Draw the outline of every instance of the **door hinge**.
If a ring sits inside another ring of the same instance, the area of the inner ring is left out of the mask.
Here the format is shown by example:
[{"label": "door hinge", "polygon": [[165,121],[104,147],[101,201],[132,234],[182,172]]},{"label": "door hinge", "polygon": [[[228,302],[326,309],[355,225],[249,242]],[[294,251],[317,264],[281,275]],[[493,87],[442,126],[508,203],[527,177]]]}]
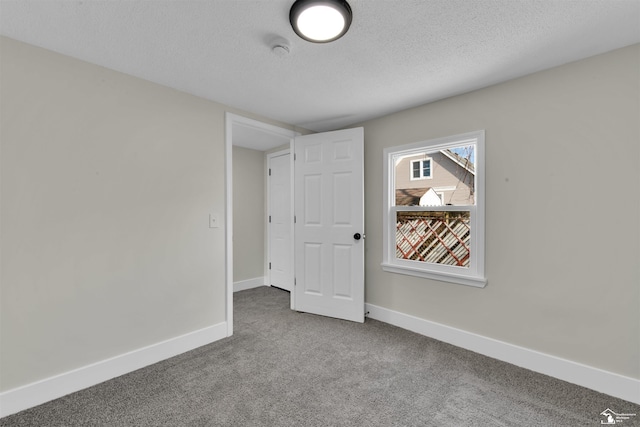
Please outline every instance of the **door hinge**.
[{"label": "door hinge", "polygon": [[294,279],[294,286],[298,285],[297,284],[295,276]]},{"label": "door hinge", "polygon": [[294,214],[294,225],[297,221],[297,218]]},{"label": "door hinge", "polygon": [[271,176],[271,169],[270,167],[268,172],[269,176]]},{"label": "door hinge", "polygon": [[272,267],[271,266],[271,262],[269,262],[269,269],[270,271]]},{"label": "door hinge", "polygon": [[295,162],[297,160],[297,156],[295,152],[293,157],[294,159]]},{"label": "door hinge", "polygon": [[268,220],[269,223],[271,223],[271,215],[269,215]]}]

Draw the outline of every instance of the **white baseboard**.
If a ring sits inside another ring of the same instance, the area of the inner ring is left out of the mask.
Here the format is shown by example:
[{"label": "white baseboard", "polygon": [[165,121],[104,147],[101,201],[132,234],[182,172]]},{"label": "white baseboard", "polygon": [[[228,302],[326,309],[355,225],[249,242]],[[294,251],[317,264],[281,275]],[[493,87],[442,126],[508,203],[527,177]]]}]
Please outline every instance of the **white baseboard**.
[{"label": "white baseboard", "polygon": [[265,277],[255,277],[257,278],[250,279],[234,282],[233,287],[233,292],[237,292],[240,291],[254,288],[262,286],[266,286]]},{"label": "white baseboard", "polygon": [[227,328],[226,321],[215,325],[136,350],[79,368],[71,371],[0,393],[0,418],[10,415],[108,380],[169,358],[204,345],[217,341],[227,336]]},{"label": "white baseboard", "polygon": [[370,304],[366,304],[366,309],[369,313],[368,317],[426,336],[506,362],[537,372],[635,403],[640,405],[640,380],[624,376],[508,343],[448,326]]}]

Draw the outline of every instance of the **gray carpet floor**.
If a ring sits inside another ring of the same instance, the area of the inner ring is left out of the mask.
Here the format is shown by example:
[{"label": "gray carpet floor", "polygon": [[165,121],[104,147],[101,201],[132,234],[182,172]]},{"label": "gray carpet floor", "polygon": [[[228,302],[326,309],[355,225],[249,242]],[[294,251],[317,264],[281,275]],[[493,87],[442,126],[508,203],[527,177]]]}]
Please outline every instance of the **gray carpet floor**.
[{"label": "gray carpet floor", "polygon": [[288,293],[274,288],[262,287],[236,293],[234,297],[234,336],[0,420],[0,426],[396,426],[597,426],[605,419],[599,414],[609,407],[616,412],[639,414],[619,425],[640,426],[640,406],[514,366],[370,319],[360,324],[290,311]]}]

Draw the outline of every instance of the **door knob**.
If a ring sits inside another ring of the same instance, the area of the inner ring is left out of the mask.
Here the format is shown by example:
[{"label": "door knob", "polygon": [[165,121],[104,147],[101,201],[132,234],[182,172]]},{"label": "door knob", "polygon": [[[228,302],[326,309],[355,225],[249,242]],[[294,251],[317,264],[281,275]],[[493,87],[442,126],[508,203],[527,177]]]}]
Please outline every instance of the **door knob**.
[{"label": "door knob", "polygon": [[354,237],[355,240],[360,240],[361,238],[361,234],[359,233],[355,233],[353,237]]}]

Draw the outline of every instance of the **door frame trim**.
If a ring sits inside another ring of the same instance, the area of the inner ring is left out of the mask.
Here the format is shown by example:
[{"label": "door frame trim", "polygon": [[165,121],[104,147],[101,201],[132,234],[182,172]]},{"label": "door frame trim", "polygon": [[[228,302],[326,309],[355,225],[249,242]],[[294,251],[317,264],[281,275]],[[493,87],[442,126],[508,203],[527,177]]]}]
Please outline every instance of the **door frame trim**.
[{"label": "door frame trim", "polygon": [[233,148],[233,139],[232,130],[234,124],[259,130],[265,133],[282,137],[284,139],[291,139],[301,134],[293,130],[269,124],[226,111],[225,114],[225,286],[225,319],[227,326],[227,336],[233,335],[233,179],[233,160],[232,156]]}]

